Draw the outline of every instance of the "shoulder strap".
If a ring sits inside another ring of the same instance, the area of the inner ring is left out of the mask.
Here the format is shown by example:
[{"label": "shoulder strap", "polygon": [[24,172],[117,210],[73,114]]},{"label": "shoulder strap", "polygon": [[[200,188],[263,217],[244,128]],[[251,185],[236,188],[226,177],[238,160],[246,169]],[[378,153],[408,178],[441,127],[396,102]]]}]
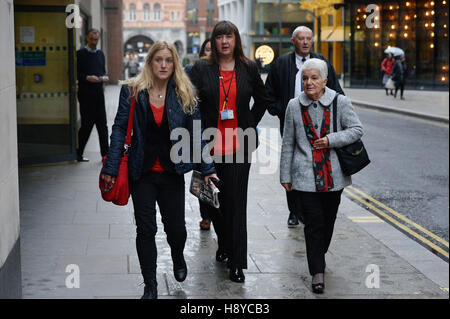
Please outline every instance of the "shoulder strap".
[{"label": "shoulder strap", "polygon": [[337,104],[338,96],[341,94],[337,93],[336,92],[335,98],[333,100],[333,131],[336,132],[337,132]]},{"label": "shoulder strap", "polygon": [[134,113],[136,101],[136,94],[133,94],[132,98],[131,103],[130,111],[128,121],[127,134],[125,142],[125,149],[127,149],[131,144],[131,135],[133,127],[133,123]]}]

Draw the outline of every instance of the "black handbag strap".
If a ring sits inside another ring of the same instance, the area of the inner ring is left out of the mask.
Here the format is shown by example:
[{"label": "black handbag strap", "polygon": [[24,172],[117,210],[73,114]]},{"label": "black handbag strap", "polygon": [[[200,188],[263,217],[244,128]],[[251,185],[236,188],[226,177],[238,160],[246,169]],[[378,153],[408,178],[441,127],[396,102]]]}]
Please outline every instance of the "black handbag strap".
[{"label": "black handbag strap", "polygon": [[341,94],[337,93],[336,92],[335,98],[333,100],[333,131],[336,132],[337,132],[337,104],[338,96]]}]

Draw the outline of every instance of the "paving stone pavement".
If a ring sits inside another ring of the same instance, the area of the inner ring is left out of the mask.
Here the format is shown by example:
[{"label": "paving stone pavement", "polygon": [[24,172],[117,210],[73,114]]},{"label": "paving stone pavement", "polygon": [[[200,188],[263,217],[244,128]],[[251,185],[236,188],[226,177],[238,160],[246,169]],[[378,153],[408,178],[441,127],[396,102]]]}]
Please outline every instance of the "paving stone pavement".
[{"label": "paving stone pavement", "polygon": [[[249,182],[248,219],[248,267],[244,284],[230,282],[225,264],[215,262],[216,238],[214,231],[200,231],[199,226],[200,217],[197,199],[188,192],[190,173],[185,175],[186,195],[186,225],[188,232],[185,254],[189,274],[185,282],[179,284],[173,277],[170,253],[162,223],[158,217],[158,291],[160,299],[254,299],[296,299],[331,298],[408,299],[415,298],[448,299],[448,293],[401,256],[348,217],[362,215],[366,211],[343,196],[332,242],[327,258],[326,277],[326,289],[324,295],[314,295],[310,289],[311,281],[307,266],[303,227],[287,228],[287,208],[284,191],[279,184],[278,169],[270,174],[262,174],[262,164],[254,163],[252,167]],[[135,224],[131,199],[127,206],[121,207],[102,201],[98,188],[98,176],[101,166],[97,136],[94,130],[85,155],[92,160],[88,163],[67,163],[58,165],[20,168],[21,251],[22,263],[23,298],[119,298],[134,299],[142,296],[143,286],[135,245]],[[118,86],[107,87],[108,122],[111,127],[117,106]],[[367,288],[366,281],[370,273],[365,270],[371,264],[378,265],[380,272],[380,288]],[[69,289],[65,284],[72,272],[68,265],[78,265],[80,273],[80,287]],[[276,158],[278,154],[269,155]]]}]

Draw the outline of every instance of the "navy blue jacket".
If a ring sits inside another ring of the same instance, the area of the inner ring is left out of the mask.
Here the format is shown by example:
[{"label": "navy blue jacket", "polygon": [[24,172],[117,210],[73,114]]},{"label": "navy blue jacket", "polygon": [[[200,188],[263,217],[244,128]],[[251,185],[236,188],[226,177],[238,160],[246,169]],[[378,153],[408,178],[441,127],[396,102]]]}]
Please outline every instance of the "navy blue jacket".
[{"label": "navy blue jacket", "polygon": [[[178,128],[185,128],[189,132],[190,142],[190,146],[188,150],[190,154],[188,162],[175,163],[175,169],[178,174],[182,175],[194,169],[198,170],[205,176],[216,172],[212,160],[207,159],[207,164],[199,154],[195,154],[201,159],[201,163],[194,163],[193,149],[199,152],[206,146],[206,142],[202,138],[201,141],[197,137],[201,138],[201,132],[193,132],[194,120],[198,120],[200,131],[201,127],[200,113],[198,107],[193,115],[184,113],[176,95],[174,82],[172,78],[167,85],[165,105],[167,114],[170,132]],[[147,126],[147,113],[150,110],[148,90],[143,90],[137,94],[133,123],[133,132],[128,160],[129,178],[134,181],[139,179],[143,173],[145,139]],[[110,148],[102,173],[112,176],[117,176],[126,136],[130,108],[131,106],[131,93],[128,85],[123,85],[121,89],[118,109],[112,129]],[[176,139],[171,141],[173,146],[183,139],[180,134]],[[180,156],[186,148],[176,147]]]}]

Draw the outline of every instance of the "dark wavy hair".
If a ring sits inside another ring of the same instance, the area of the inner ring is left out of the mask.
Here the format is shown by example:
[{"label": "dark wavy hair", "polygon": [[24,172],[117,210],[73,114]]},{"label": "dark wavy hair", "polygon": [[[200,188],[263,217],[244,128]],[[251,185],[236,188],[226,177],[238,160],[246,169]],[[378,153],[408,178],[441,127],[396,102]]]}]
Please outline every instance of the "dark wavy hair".
[{"label": "dark wavy hair", "polygon": [[210,40],[209,38],[205,40],[202,45],[200,50],[199,55],[200,58],[205,56],[205,52],[206,46],[208,43],[209,42],[211,42],[211,38]]},{"label": "dark wavy hair", "polygon": [[242,48],[242,43],[240,35],[238,30],[236,26],[232,22],[223,20],[219,22],[215,25],[210,38],[211,42],[211,55],[209,59],[211,63],[219,64],[219,56],[217,48],[215,42],[216,37],[222,35],[226,35],[235,34],[235,43],[234,56],[235,60],[243,63],[248,64],[248,59],[245,55]]}]

